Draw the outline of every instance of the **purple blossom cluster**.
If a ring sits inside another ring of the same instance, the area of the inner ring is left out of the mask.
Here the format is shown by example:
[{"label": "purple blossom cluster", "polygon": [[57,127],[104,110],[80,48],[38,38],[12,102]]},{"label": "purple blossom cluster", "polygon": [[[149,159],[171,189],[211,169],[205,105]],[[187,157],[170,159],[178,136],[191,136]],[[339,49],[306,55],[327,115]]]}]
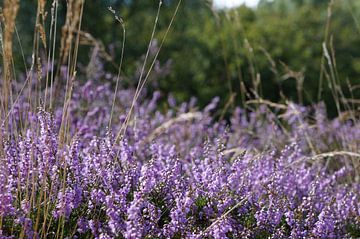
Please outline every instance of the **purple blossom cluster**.
[{"label": "purple blossom cluster", "polygon": [[[134,111],[123,137],[118,141],[116,136],[129,111],[134,94],[134,90],[119,90],[112,125],[108,125],[111,115],[110,103],[113,96],[110,85],[97,85],[90,80],[85,85],[76,87],[69,105],[66,136],[61,126],[64,112],[62,108],[50,113],[42,109],[35,112],[26,110],[27,105],[20,101],[14,109],[9,121],[9,132],[4,132],[3,151],[0,166],[0,238],[206,238],[356,238],[360,236],[360,191],[359,174],[360,122],[353,119],[338,118],[331,120],[327,118],[325,108],[322,104],[306,107],[290,103],[278,108],[264,104],[244,109],[236,108],[228,121],[215,119],[214,114],[219,100],[215,98],[207,107],[200,111],[196,109],[196,100],[179,104],[170,96],[165,108],[160,110],[157,104],[162,95],[156,91],[148,101],[145,92],[134,106]],[[20,128],[19,122],[27,122],[28,127]]]}]

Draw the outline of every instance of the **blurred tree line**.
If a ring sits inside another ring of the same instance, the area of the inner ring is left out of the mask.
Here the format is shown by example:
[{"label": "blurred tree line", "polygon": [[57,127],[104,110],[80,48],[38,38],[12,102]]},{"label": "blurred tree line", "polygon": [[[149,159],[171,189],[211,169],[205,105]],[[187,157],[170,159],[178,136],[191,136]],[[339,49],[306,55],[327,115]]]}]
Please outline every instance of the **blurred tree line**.
[{"label": "blurred tree line", "polygon": [[[236,9],[218,11],[211,8],[211,2],[206,0],[183,0],[173,25],[159,56],[159,64],[165,64],[171,58],[171,70],[169,74],[156,80],[159,88],[166,93],[170,92],[179,100],[187,100],[192,96],[197,97],[200,105],[205,105],[215,96],[221,96],[223,106],[230,100],[235,104],[243,103],[247,98],[256,96],[275,101],[288,99],[298,102],[308,103],[323,100],[327,101],[331,111],[335,111],[333,95],[337,89],[335,85],[342,85],[344,98],[359,98],[359,90],[355,86],[360,84],[360,0],[338,0],[334,1],[316,0],[261,0],[256,10],[242,6]],[[116,72],[115,65],[119,63],[122,41],[122,28],[107,7],[112,6],[124,20],[126,27],[126,40],[124,64],[125,84],[136,84],[136,71],[140,64],[139,59],[145,54],[150,38],[159,2],[158,0],[90,0],[85,2],[82,30],[89,33],[96,39],[102,42],[109,54],[115,56],[111,61],[103,59],[105,69]],[[21,1],[21,9],[17,22],[20,36],[26,56],[31,56],[31,44],[33,28],[28,23],[35,22],[36,0]],[[161,40],[174,13],[178,0],[163,0],[155,38]],[[92,46],[80,46],[80,64],[87,64],[90,58]],[[58,25],[63,24],[66,11],[66,0],[61,0]]]}]

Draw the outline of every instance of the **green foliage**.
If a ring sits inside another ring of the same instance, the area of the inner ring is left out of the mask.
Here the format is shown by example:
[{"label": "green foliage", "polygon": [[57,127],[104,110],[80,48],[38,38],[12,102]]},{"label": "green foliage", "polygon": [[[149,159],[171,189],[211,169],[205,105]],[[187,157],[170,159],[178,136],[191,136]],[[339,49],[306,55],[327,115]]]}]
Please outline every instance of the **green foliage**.
[{"label": "green foliage", "polygon": [[360,238],[360,226],[357,224],[353,223],[349,223],[346,228],[346,230],[352,238]]},{"label": "green foliage", "polygon": [[160,218],[158,222],[158,225],[161,229],[165,225],[171,221],[170,212],[171,209],[167,203],[166,199],[162,196],[164,195],[162,192],[161,187],[163,186],[159,185],[158,190],[155,190],[150,193],[149,197],[149,201],[155,205],[156,207],[161,208],[161,213]]},{"label": "green foliage", "polygon": [[241,216],[240,221],[242,226],[243,225],[245,228],[250,229],[255,228],[256,226],[256,222],[257,222],[254,214],[250,212],[251,213],[244,214],[246,215]]},{"label": "green foliage", "polygon": [[195,220],[196,226],[197,224],[200,228],[204,229],[210,226],[210,224],[209,219],[208,221],[205,214],[204,216],[203,210],[205,206],[209,203],[209,198],[205,196],[199,196],[195,201],[196,211],[194,212]]}]

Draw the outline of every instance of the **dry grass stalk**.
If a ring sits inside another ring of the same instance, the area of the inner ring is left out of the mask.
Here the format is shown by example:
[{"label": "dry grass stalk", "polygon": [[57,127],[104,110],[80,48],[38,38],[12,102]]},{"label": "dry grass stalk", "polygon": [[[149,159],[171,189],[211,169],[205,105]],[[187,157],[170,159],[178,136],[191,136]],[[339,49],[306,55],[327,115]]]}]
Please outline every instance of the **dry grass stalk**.
[{"label": "dry grass stalk", "polygon": [[160,52],[163,46],[168,34],[169,33],[174,21],[177,14],[182,3],[182,0],[179,0],[171,19],[169,24],[161,41],[159,48],[154,56],[146,75],[144,79],[143,78],[145,71],[145,66],[146,66],[149,54],[150,46],[154,38],[156,28],[158,21],[159,16],[161,7],[162,5],[162,1],[160,0],[158,9],[154,24],[154,28],[153,29],[151,38],[145,58],[139,79],[139,82],[137,87],[135,93],[130,109],[123,124],[122,124],[120,129],[115,139],[115,143],[119,141],[123,136],[123,135],[126,131],[130,119],[136,102],[151,73],[154,66],[156,62]]},{"label": "dry grass stalk", "polygon": [[[248,150],[243,148],[235,147],[237,148],[232,148],[228,149],[223,152],[224,155],[229,155],[233,154],[232,157],[232,158],[236,158],[238,157],[246,154]],[[259,152],[256,152],[258,150],[254,150],[257,154]]]},{"label": "dry grass stalk", "polygon": [[352,158],[352,162],[354,165],[356,176],[356,181],[360,180],[359,175],[359,170],[358,166],[359,166],[360,153],[356,152],[346,151],[332,151],[334,152],[329,152],[317,154],[312,156],[305,156],[289,164],[287,167],[290,167],[296,164],[301,163],[305,161],[311,163],[315,163],[319,160],[326,158],[333,158],[337,156],[348,157]]},{"label": "dry grass stalk", "polygon": [[244,103],[249,104],[257,104],[262,105],[264,104],[269,106],[275,108],[283,110],[287,110],[288,108],[288,106],[287,105],[271,102],[271,101],[260,98],[253,100],[249,100]]},{"label": "dry grass stalk", "polygon": [[176,118],[170,120],[164,123],[155,129],[150,135],[147,139],[146,142],[150,142],[163,133],[173,125],[177,123],[185,122],[193,120],[197,120],[201,119],[203,115],[202,114],[201,112],[189,112],[191,113],[186,113],[182,114]]},{"label": "dry grass stalk", "polygon": [[126,36],[126,30],[125,23],[121,17],[116,14],[115,10],[114,10],[110,7],[107,9],[113,14],[116,21],[121,24],[122,30],[123,30],[122,39],[122,46],[121,51],[120,60],[118,68],[118,73],[116,78],[116,82],[115,89],[112,102],[110,117],[109,122],[109,128],[111,128],[112,121],[113,117],[114,111],[117,95],[119,84],[122,68],[123,61],[124,57],[125,48]]},{"label": "dry grass stalk", "polygon": [[40,17],[43,22],[45,21],[47,13],[45,12],[46,0],[38,0],[38,13]]},{"label": "dry grass stalk", "polygon": [[225,219],[228,215],[240,206],[248,200],[249,200],[250,196],[245,196],[244,198],[240,200],[237,204],[232,207],[219,217],[215,220],[214,220],[212,224],[203,231],[200,233],[199,238],[203,238],[210,230],[211,229],[215,226],[220,222]]},{"label": "dry grass stalk", "polygon": [[74,32],[77,32],[80,22],[81,18],[81,14],[84,1],[82,0],[69,0],[67,3],[67,7],[66,18],[64,26],[62,28],[62,32],[60,54],[61,64],[65,64],[68,57],[70,53],[71,45],[74,39]]},{"label": "dry grass stalk", "polygon": [[37,19],[36,26],[36,30],[39,34],[39,36],[46,50],[47,46],[46,42],[45,23],[47,12],[45,11],[46,1],[46,0],[38,0]]},{"label": "dry grass stalk", "polygon": [[281,62],[281,64],[284,68],[285,72],[285,74],[281,76],[281,79],[284,81],[290,79],[295,79],[296,81],[296,86],[298,98],[298,101],[301,103],[299,104],[303,104],[303,87],[304,83],[305,75],[304,76],[305,69],[303,69],[300,71],[295,71],[291,69],[290,68],[290,67],[283,62]]},{"label": "dry grass stalk", "polygon": [[[80,30],[82,21],[83,9],[85,0],[68,0],[67,5],[66,18],[65,23],[62,28],[62,34],[60,44],[60,65],[67,65],[68,69],[66,79],[66,85],[68,85],[68,80],[76,75],[76,64],[77,60],[78,50],[80,39]],[[62,82],[57,81],[55,82],[54,97],[56,98],[61,90]],[[60,73],[60,67],[58,67],[57,72],[55,77],[58,77]]]},{"label": "dry grass stalk", "polygon": [[97,39],[93,37],[90,33],[82,31],[77,31],[77,32],[80,36],[80,45],[85,45],[94,47],[98,48],[100,56],[100,57],[109,62],[113,62],[114,59],[113,58],[106,50],[104,45],[102,41]]},{"label": "dry grass stalk", "polygon": [[3,19],[4,23],[3,44],[3,65],[4,73],[3,96],[3,104],[5,115],[8,109],[9,101],[9,97],[11,93],[11,89],[12,71],[12,61],[13,57],[12,52],[12,46],[13,34],[15,30],[15,22],[16,18],[19,8],[19,0],[4,0],[3,7]]}]

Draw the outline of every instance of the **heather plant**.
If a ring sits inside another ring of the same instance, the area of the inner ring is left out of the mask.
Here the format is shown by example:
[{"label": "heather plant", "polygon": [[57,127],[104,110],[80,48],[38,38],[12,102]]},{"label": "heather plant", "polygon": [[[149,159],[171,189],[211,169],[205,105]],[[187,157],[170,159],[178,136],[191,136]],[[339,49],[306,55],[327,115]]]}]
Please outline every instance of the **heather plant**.
[{"label": "heather plant", "polygon": [[[110,95],[110,88],[97,86],[90,81],[74,90],[75,97],[80,92],[88,92],[90,97],[72,98],[69,136],[71,140],[66,144],[60,144],[59,135],[62,113],[52,114],[40,109],[36,112],[29,112],[32,126],[19,136],[11,135],[4,142],[4,154],[1,171],[2,180],[1,199],[2,235],[9,237],[57,237],[84,238],[88,237],[105,238],[242,238],[326,238],[357,237],[359,232],[359,190],[357,161],[359,154],[349,150],[359,148],[359,124],[355,122],[343,122],[339,119],[327,120],[323,105],[314,106],[315,110],[293,104],[287,106],[281,119],[265,104],[255,111],[248,113],[242,109],[236,110],[229,123],[214,120],[211,113],[216,107],[216,99],[202,111],[196,110],[194,103],[178,105],[170,99],[169,109],[163,112],[157,109],[156,103],[160,96],[158,92],[150,99],[143,98],[135,106],[133,122],[130,122],[124,138],[116,144],[114,134],[120,126],[113,123],[111,130],[106,124],[110,111],[105,98]],[[130,106],[127,100],[115,107],[116,122],[125,118]],[[122,89],[117,93],[130,100],[135,91]],[[78,104],[89,106],[82,108]]]},{"label": "heather plant", "polygon": [[[81,19],[84,1],[70,1],[67,10],[69,17],[62,28],[61,55],[57,68],[52,50],[44,60],[38,50],[33,56],[30,68],[7,88],[2,96],[0,170],[0,238],[237,238],[358,238],[360,234],[360,183],[359,171],[360,123],[354,110],[349,110],[332,119],[328,118],[325,105],[321,103],[305,106],[294,102],[274,103],[257,97],[247,100],[242,107],[235,108],[228,117],[224,117],[224,109],[219,109],[219,96],[201,110],[194,97],[190,102],[178,102],[171,96],[151,89],[158,88],[155,79],[169,73],[170,63],[160,64],[157,59],[165,38],[158,42],[151,36],[148,50],[142,58],[134,77],[138,87],[122,85],[121,62],[117,74],[107,72],[100,59],[99,45],[94,46],[89,66],[77,66],[76,58],[81,35]],[[52,7],[51,39],[55,38],[56,14],[58,2],[54,0]],[[38,44],[46,41],[39,26],[36,33]],[[44,1],[39,1],[39,24],[42,23]],[[111,8],[116,20],[124,23]],[[150,80],[154,83],[150,88],[145,87]]]}]

